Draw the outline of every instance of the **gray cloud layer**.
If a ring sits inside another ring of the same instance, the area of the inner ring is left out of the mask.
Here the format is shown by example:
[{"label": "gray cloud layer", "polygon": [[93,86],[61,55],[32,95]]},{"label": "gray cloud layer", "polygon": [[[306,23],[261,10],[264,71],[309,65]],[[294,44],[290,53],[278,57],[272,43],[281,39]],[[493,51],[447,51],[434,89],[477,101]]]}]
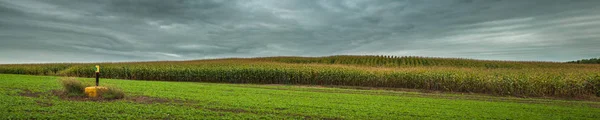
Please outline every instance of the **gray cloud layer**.
[{"label": "gray cloud layer", "polygon": [[0,0],[0,63],[57,62],[131,61],[144,60],[178,60],[231,57],[282,56],[319,56],[341,54],[372,54],[475,58],[480,59],[563,61],[600,56],[600,1],[596,0],[408,0],[235,0],[28,0]]}]

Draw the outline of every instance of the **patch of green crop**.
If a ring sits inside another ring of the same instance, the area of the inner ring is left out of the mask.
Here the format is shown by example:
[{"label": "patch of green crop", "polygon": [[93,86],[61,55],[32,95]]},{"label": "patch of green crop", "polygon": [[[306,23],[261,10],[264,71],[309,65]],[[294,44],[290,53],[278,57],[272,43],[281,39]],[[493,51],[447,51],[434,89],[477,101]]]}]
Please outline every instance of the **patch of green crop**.
[{"label": "patch of green crop", "polygon": [[[452,94],[433,94],[410,92],[403,92],[380,90],[361,90],[281,85],[224,84],[188,82],[138,81],[124,80],[101,79],[101,84],[119,87],[127,94],[126,98],[114,101],[77,101],[65,100],[53,95],[47,91],[62,89],[58,82],[59,77],[15,75],[0,74],[0,119],[131,119],[596,119],[600,118],[599,102],[587,101],[571,101],[540,99],[533,99],[498,97]],[[140,102],[130,99],[139,96],[145,96],[163,99],[169,101],[149,102]],[[33,92],[40,92],[39,96],[26,96],[21,94],[26,90]],[[85,82],[93,82],[93,79],[85,78],[79,78]]]}]

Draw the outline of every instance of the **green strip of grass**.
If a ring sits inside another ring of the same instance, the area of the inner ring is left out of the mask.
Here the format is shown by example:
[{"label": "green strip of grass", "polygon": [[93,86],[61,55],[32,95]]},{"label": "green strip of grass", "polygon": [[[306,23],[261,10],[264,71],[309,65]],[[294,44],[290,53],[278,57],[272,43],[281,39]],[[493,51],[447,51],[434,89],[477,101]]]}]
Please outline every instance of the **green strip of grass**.
[{"label": "green strip of grass", "polygon": [[[540,99],[530,99],[450,94],[405,92],[378,90],[358,90],[334,88],[307,87],[280,85],[221,84],[210,83],[182,82],[140,81],[102,79],[100,84],[121,87],[127,94],[126,98],[122,100],[97,102],[91,101],[78,101],[64,100],[51,94],[51,90],[61,89],[57,77],[16,75],[0,74],[0,119],[78,119],[93,118],[142,119],[263,119],[596,119],[600,118],[600,109],[597,102],[585,101],[571,101]],[[163,101],[153,102],[138,102],[131,99],[137,96],[144,96],[164,99]],[[34,96],[22,95],[24,91],[40,93]],[[80,78],[91,83],[94,79]]]}]

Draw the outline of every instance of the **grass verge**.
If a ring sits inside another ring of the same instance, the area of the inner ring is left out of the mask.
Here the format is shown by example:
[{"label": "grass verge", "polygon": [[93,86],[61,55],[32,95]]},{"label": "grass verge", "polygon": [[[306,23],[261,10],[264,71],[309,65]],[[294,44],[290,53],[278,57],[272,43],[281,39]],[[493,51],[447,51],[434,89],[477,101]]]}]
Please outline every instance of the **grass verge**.
[{"label": "grass verge", "polygon": [[[91,84],[83,82],[74,77],[64,77],[59,80],[62,86],[63,86],[63,90],[57,92],[62,92],[61,95],[65,95],[68,97],[72,97],[83,98],[87,97],[86,93],[85,92],[85,88],[88,87],[92,86]],[[111,100],[124,98],[125,94],[120,88],[111,86],[106,86],[107,90],[98,90],[99,97],[93,99],[97,100]]]}]

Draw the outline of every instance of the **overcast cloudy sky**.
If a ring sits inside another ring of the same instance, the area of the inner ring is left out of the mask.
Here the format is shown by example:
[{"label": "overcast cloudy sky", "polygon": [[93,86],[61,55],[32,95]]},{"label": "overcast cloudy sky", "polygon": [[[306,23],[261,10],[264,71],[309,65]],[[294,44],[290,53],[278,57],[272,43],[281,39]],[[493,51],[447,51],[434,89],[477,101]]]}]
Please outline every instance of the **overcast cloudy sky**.
[{"label": "overcast cloudy sky", "polygon": [[67,0],[0,0],[0,63],[70,62],[125,61],[158,60],[177,60],[236,57],[279,56],[309,56],[382,54],[386,55],[409,56],[458,57],[466,58],[508,60],[565,61],[585,58],[600,57],[600,0]]}]

